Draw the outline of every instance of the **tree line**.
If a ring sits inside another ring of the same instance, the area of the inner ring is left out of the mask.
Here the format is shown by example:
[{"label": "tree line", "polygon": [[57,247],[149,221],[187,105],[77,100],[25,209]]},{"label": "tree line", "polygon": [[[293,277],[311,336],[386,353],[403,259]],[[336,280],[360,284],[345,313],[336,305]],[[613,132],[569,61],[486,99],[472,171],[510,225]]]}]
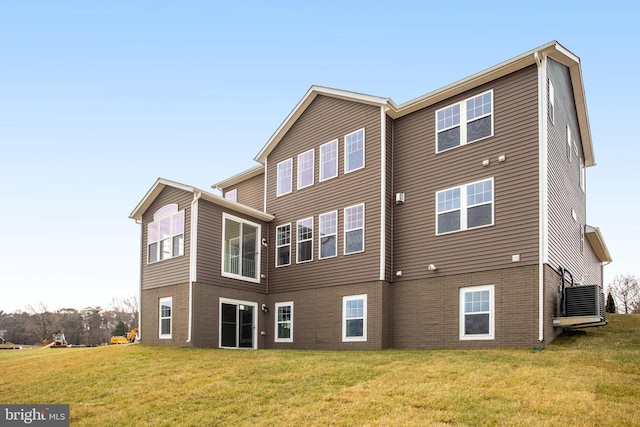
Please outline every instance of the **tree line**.
[{"label": "tree line", "polygon": [[130,330],[138,325],[138,303],[137,298],[131,297],[126,299],[114,299],[106,309],[99,306],[86,308],[79,310],[72,308],[66,308],[52,311],[42,304],[37,307],[27,306],[25,311],[20,311],[9,313],[0,310],[0,337],[5,341],[16,344],[33,345],[41,345],[42,341],[58,331],[63,332],[68,343],[72,345],[80,345],[95,346],[109,343],[111,336],[125,334]]}]

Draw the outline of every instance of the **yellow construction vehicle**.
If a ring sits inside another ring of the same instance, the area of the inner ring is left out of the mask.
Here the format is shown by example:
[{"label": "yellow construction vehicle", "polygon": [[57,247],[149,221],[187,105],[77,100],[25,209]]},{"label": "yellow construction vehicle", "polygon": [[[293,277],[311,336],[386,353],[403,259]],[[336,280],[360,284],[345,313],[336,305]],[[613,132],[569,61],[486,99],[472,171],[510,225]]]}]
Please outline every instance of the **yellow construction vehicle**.
[{"label": "yellow construction vehicle", "polygon": [[69,346],[62,331],[58,331],[51,335],[46,339],[42,342],[43,346],[42,348],[65,348]]},{"label": "yellow construction vehicle", "polygon": [[136,340],[139,329],[138,327],[134,327],[126,336],[115,336],[111,337],[110,344],[126,344],[135,342]]}]

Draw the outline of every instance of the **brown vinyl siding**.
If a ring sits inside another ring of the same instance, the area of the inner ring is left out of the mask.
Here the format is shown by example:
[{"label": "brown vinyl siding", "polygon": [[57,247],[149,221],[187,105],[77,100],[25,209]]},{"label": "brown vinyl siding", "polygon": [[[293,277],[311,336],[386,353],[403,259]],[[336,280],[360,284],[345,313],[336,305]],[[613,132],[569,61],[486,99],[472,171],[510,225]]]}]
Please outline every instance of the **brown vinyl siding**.
[{"label": "brown vinyl siding", "polygon": [[[465,273],[536,264],[538,260],[538,150],[537,71],[535,66],[531,66],[501,79],[396,120],[394,131],[395,138],[394,159],[394,192],[406,192],[406,203],[394,207],[394,269],[403,271],[402,280],[434,276],[425,268],[431,263],[437,266],[439,275]],[[440,153],[435,154],[435,110],[493,88],[494,136]],[[436,236],[436,192],[450,188],[494,177],[494,225],[485,227]],[[512,263],[512,255],[520,254],[520,263]],[[506,155],[506,162],[497,162],[500,155]],[[484,159],[491,161],[489,166],[481,165]]]},{"label": "brown vinyl siding", "polygon": [[[171,285],[178,283],[188,282],[189,278],[190,237],[191,221],[191,203],[193,199],[193,194],[189,192],[170,187],[165,187],[149,207],[143,215],[142,226],[142,257],[141,261],[142,289],[148,289],[156,287]],[[185,210],[184,237],[184,255],[171,258],[148,264],[147,225],[153,221],[153,216],[156,211],[166,205],[173,203],[178,203],[178,210]]]},{"label": "brown vinyl siding", "polygon": [[247,206],[251,207],[260,211],[264,211],[264,173],[250,178],[231,187],[222,189],[224,192],[236,189],[237,191],[237,202]]},{"label": "brown vinyl siding", "polygon": [[[261,284],[222,276],[222,247],[224,237],[222,231],[223,212],[238,218],[260,225],[261,229],[261,238],[267,238],[268,228],[266,224],[241,213],[222,208],[216,204],[200,199],[198,203],[198,242],[197,271],[196,278],[197,282],[256,292],[265,292],[266,279],[260,279]],[[260,274],[267,274],[267,250],[258,242],[260,254]]]},{"label": "brown vinyl siding", "polygon": [[[380,233],[381,141],[380,108],[319,95],[311,104],[270,154],[267,163],[267,212],[277,217],[271,224],[269,252],[269,292],[278,292],[308,288],[314,288],[378,280],[380,267]],[[365,203],[365,252],[344,255],[344,208]],[[318,250],[319,226],[318,216],[334,210],[338,211],[337,257],[320,260]],[[365,168],[344,174],[345,134],[365,128]],[[297,220],[314,217],[313,261],[296,265],[296,245],[295,226]],[[338,177],[319,182],[319,146],[337,138],[339,142],[338,159]],[[290,223],[292,227],[291,266],[275,268],[275,239],[277,226]],[[313,148],[315,152],[314,185],[297,191],[297,155]],[[276,198],[277,164],[289,158],[293,158],[292,193]]]},{"label": "brown vinyl siding", "polygon": [[[554,268],[564,267],[570,270],[576,280],[581,280],[583,275],[587,275],[586,260],[580,249],[581,228],[586,222],[586,197],[579,184],[580,164],[579,157],[583,158],[580,134],[569,72],[566,67],[548,58],[547,74],[554,86],[555,94],[555,124],[547,117],[548,137],[548,228],[549,244],[548,257],[550,265]],[[571,162],[567,156],[567,124],[578,148],[578,156],[571,146]],[[577,219],[572,219],[572,209]],[[585,253],[589,242],[585,242]],[[585,277],[594,281],[596,277]]]}]

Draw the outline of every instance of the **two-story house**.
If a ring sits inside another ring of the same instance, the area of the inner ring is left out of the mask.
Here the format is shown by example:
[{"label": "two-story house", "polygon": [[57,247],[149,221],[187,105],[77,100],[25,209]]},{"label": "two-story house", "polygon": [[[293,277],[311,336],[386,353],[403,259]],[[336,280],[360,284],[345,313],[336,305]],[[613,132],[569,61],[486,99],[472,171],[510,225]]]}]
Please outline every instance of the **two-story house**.
[{"label": "two-story house", "polygon": [[141,223],[141,338],[143,343],[241,348],[347,349],[540,346],[553,340],[561,330],[553,320],[563,315],[560,286],[568,271],[576,284],[602,284],[602,267],[612,260],[599,230],[586,223],[586,169],[595,164],[579,58],[555,41],[401,105],[385,98],[313,85],[255,157],[256,167],[213,185],[222,195],[159,178],[129,217]]}]

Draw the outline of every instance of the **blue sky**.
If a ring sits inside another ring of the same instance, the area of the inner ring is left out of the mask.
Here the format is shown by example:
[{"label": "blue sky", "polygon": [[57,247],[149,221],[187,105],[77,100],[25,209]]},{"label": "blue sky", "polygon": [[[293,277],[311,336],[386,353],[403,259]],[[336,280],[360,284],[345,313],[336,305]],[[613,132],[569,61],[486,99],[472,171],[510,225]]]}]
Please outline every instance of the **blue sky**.
[{"label": "blue sky", "polygon": [[137,295],[139,285],[140,227],[127,217],[158,176],[203,188],[255,165],[252,159],[313,83],[384,97],[402,103],[554,40],[580,56],[597,166],[587,169],[588,223],[601,229],[615,262],[605,268],[605,286],[617,274],[640,274],[636,245],[640,239],[637,161],[640,151],[635,126],[638,122],[639,8],[632,1],[584,2],[473,2],[289,2],[139,1],[133,2],[33,1],[0,3],[0,222],[3,226],[0,250],[0,310],[13,311],[43,304],[51,310],[65,307],[108,306],[112,299]]}]

